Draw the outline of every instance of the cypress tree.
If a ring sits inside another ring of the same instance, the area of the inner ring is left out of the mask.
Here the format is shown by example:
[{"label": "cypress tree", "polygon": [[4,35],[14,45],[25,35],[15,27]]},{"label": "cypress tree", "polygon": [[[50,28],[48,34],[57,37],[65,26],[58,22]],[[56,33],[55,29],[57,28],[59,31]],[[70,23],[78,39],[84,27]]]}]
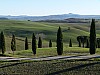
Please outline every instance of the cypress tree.
[{"label": "cypress tree", "polygon": [[60,26],[57,33],[57,51],[58,55],[62,55],[63,51],[63,37],[62,32]]},{"label": "cypress tree", "polygon": [[36,38],[33,32],[32,39],[32,49],[34,56],[36,53]]},{"label": "cypress tree", "polygon": [[42,48],[42,41],[41,37],[39,37],[38,44],[38,48]]},{"label": "cypress tree", "polygon": [[92,19],[90,31],[90,54],[95,54],[96,48],[96,36],[95,23],[95,19]]},{"label": "cypress tree", "polygon": [[0,49],[2,50],[2,54],[6,53],[5,52],[5,39],[4,34],[5,33],[1,32],[0,37]]},{"label": "cypress tree", "polygon": [[72,47],[72,42],[70,38],[69,47]]},{"label": "cypress tree", "polygon": [[0,49],[2,53],[2,44],[1,46],[2,42],[1,37],[1,32],[0,35]]},{"label": "cypress tree", "polygon": [[49,47],[52,47],[52,40],[50,40],[49,43]]},{"label": "cypress tree", "polygon": [[12,35],[11,45],[11,49],[13,53],[14,56],[14,51],[16,51],[16,44],[15,35]]},{"label": "cypress tree", "polygon": [[28,40],[26,36],[25,41],[25,50],[28,50]]}]

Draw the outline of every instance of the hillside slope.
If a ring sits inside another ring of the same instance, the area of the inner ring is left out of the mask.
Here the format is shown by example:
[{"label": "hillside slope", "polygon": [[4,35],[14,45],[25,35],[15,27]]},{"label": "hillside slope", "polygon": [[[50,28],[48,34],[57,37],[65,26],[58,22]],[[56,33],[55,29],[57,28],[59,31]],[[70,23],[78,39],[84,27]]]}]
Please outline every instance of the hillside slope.
[{"label": "hillside slope", "polygon": [[[31,38],[33,32],[35,33],[37,38],[40,36],[45,40],[50,40],[50,39],[54,41],[55,43],[56,39],[57,31],[59,26],[61,26],[63,34],[64,42],[67,42],[68,44],[69,40],[69,39],[73,39],[71,40],[75,43],[77,42],[76,37],[82,35],[90,36],[89,35],[89,31],[90,23],[82,23],[84,24],[80,23],[50,23],[44,22],[46,23],[42,22],[37,22],[25,21],[21,21],[5,20],[0,20],[0,31],[4,31],[7,36],[12,36],[10,35],[14,34],[18,37],[26,37],[26,36],[30,38]],[[97,36],[100,37],[100,22],[98,22],[97,24],[96,22]]]}]

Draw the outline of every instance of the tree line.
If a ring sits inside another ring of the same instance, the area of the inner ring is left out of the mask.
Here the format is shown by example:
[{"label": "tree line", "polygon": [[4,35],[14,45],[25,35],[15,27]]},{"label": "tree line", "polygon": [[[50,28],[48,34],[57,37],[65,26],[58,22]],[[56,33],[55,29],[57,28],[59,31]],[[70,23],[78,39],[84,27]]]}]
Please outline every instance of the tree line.
[{"label": "tree line", "polygon": [[[95,22],[95,19],[92,19],[90,30],[90,36],[89,37],[87,36],[79,36],[78,35],[77,40],[79,44],[79,46],[80,48],[82,43],[83,47],[85,47],[85,42],[86,44],[86,48],[89,48],[90,54],[95,54],[96,49],[97,47],[100,48],[100,38],[96,38]],[[63,36],[62,32],[61,27],[59,27],[57,33],[57,42],[56,40],[57,44],[57,53],[58,55],[62,55],[63,53]],[[4,54],[6,49],[5,48],[5,39],[4,34],[2,31],[0,34],[0,49],[2,53],[3,54]],[[35,34],[33,32],[32,37],[32,51],[35,56],[36,52],[37,47]],[[12,36],[11,45],[11,49],[14,55],[14,51],[16,51],[16,41],[14,33]],[[42,48],[42,41],[41,37],[39,37],[38,44],[38,48]],[[28,40],[26,36],[25,41],[25,50],[28,50],[29,46],[28,48]],[[72,41],[70,38],[69,43],[69,47],[72,47]],[[52,40],[50,40],[49,43],[49,47],[52,47]]]}]

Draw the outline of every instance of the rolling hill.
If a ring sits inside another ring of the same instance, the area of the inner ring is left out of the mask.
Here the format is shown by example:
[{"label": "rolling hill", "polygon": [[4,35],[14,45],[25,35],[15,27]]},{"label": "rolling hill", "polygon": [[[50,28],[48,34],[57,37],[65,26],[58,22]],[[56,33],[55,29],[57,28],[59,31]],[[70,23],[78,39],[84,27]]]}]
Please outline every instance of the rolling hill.
[{"label": "rolling hill", "polygon": [[[77,42],[76,37],[80,35],[84,35],[89,36],[89,31],[90,23],[55,23],[39,22],[23,21],[6,20],[5,20],[0,20],[0,31],[4,31],[7,36],[12,36],[10,35],[14,34],[18,37],[26,37],[26,36],[30,38],[31,38],[33,32],[35,33],[37,38],[40,36],[45,40],[50,40],[50,39],[54,41],[54,42],[56,41],[56,37],[57,31],[59,26],[61,26],[63,34],[63,39],[64,37],[63,41],[68,43],[70,38],[71,39],[73,39],[71,40],[75,43]],[[97,37],[100,37],[100,22],[97,22],[96,25],[97,33]]]}]

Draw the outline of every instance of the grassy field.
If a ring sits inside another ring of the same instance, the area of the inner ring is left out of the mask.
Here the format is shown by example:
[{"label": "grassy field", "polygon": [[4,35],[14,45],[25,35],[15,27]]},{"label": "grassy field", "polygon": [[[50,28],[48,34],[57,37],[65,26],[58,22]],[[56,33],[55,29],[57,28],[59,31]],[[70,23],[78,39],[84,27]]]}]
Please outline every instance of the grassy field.
[{"label": "grassy field", "polygon": [[[0,31],[4,31],[5,33],[5,35],[10,36],[13,34],[14,34],[18,37],[23,37],[25,38],[26,36],[30,38],[31,38],[33,31],[36,35],[38,39],[38,36],[41,36],[44,40],[48,40],[47,41],[51,39],[52,40],[55,42],[56,40],[57,31],[59,26],[61,26],[63,34],[63,39],[64,37],[63,41],[66,43],[68,43],[70,38],[71,40],[72,38],[72,42],[77,43],[76,37],[80,35],[85,35],[89,36],[90,23],[82,23],[84,24],[80,23],[54,23],[38,22],[24,21],[20,21],[4,20],[0,20]],[[97,24],[96,22],[97,37],[100,37],[99,30],[100,32],[100,27],[99,23],[100,25],[99,21]],[[70,30],[67,29],[70,27]]]},{"label": "grassy field", "polygon": [[[15,55],[12,55],[12,52],[7,52],[6,55],[17,57],[32,57],[30,58],[38,57],[42,57],[53,56],[57,56],[57,51],[56,47],[51,47],[53,48],[37,48],[37,52],[36,56],[33,55],[32,50],[27,50],[15,51]],[[69,47],[64,47],[63,55],[61,56],[65,56],[68,55],[66,56],[75,55],[89,55],[89,49],[87,48],[71,47],[73,48]],[[100,48],[97,48],[96,50],[96,54],[100,54]]]},{"label": "grassy field", "polygon": [[56,60],[52,61],[26,61],[22,62],[24,61],[10,62],[5,62],[7,63],[3,62],[0,62],[0,74],[3,75],[99,75],[100,73],[100,61],[93,60],[92,62],[92,60],[82,61],[76,61],[72,60],[74,61],[59,60]]},{"label": "grassy field", "polygon": [[[89,55],[89,49],[87,48],[79,48],[78,45],[76,38],[77,36],[84,35],[89,35],[89,31],[90,23],[53,23],[40,22],[22,21],[2,20],[0,20],[0,31],[4,31],[5,35],[6,47],[6,52],[5,54],[9,56],[18,57],[33,57],[31,58],[38,57],[56,56],[57,56],[56,41],[57,30],[59,26],[61,26],[63,34],[64,47],[63,56],[66,55]],[[8,62],[4,62],[0,61],[0,75],[15,75],[13,74],[20,75],[99,75],[100,73],[100,59],[94,59],[90,60],[82,61],[75,60],[69,61],[65,60],[61,60],[43,61],[22,61]],[[37,48],[37,53],[34,57],[31,48],[31,39],[33,31],[36,35],[38,41],[38,37],[41,36],[43,40],[43,48]],[[14,34],[16,35],[16,43],[17,49],[14,54],[13,56],[12,53],[10,46],[11,46],[11,35]],[[24,50],[24,43],[25,37],[28,37],[29,46],[29,50]],[[100,37],[100,22],[98,22],[97,21],[96,26],[97,37]],[[51,48],[48,47],[48,41],[51,39],[53,42],[53,47]],[[68,47],[69,39],[72,39],[73,45],[73,47]],[[96,54],[100,54],[100,48],[97,48],[96,53]]]},{"label": "grassy field", "polygon": [[[78,43],[76,37],[82,35],[87,35],[87,36],[89,35],[89,31],[90,23],[55,23],[39,22],[23,21],[7,20],[0,20],[0,31],[4,31],[5,35],[6,47],[6,54],[12,54],[11,51],[11,35],[14,34],[15,34],[16,38],[17,38],[16,41],[17,49],[15,53],[17,55],[21,55],[22,57],[25,56],[27,57],[29,54],[29,57],[32,56],[31,45],[31,41],[32,33],[34,32],[36,35],[38,41],[38,37],[41,36],[43,40],[43,48],[41,49],[37,49],[37,56],[54,55],[56,55],[56,38],[58,27],[61,26],[63,34],[64,48],[64,55],[69,55],[67,54],[71,53],[75,52],[73,53],[77,52],[76,53],[80,52],[84,51],[82,52],[88,53],[89,51],[89,49],[83,48],[78,48]],[[25,37],[28,37],[29,46],[29,50],[25,51],[24,44]],[[99,30],[100,32],[100,23],[99,20],[96,24],[97,37],[100,37]],[[53,48],[48,48],[48,41],[51,39],[53,42]],[[74,48],[68,48],[69,39],[71,38],[72,39],[73,47]],[[99,49],[97,49],[97,53],[99,53]],[[69,53],[67,53],[68,51]],[[23,53],[25,54],[22,54]]]}]

